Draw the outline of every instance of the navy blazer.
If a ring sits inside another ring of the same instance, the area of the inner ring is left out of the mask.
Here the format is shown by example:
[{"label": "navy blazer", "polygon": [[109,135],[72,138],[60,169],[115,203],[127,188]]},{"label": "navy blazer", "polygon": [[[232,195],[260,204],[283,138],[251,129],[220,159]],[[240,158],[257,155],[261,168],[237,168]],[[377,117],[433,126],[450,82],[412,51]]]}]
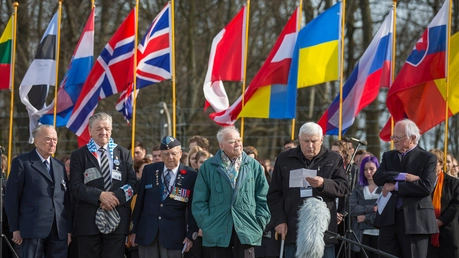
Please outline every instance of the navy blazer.
[{"label": "navy blazer", "polygon": [[67,233],[70,233],[71,225],[71,208],[67,180],[64,165],[57,159],[50,157],[51,168],[53,173],[53,180],[42,162],[35,148],[29,153],[22,154],[13,159],[10,173],[7,184],[5,195],[5,207],[11,232],[19,230],[22,238],[39,238],[43,239],[49,236],[55,217],[56,221],[58,235],[61,240],[67,239]]},{"label": "navy blazer", "polygon": [[[95,223],[96,212],[100,205],[99,197],[104,190],[103,179],[102,174],[98,160],[88,149],[86,145],[74,151],[71,155],[70,170],[70,179],[72,192],[75,197],[75,215],[73,233],[76,236],[101,234]],[[131,215],[130,200],[126,201],[125,193],[120,187],[127,185],[131,186],[134,191],[136,190],[136,179],[135,172],[133,168],[133,162],[130,151],[118,145],[113,151],[113,158],[120,161],[118,168],[121,173],[121,180],[112,179],[112,185],[110,191],[114,193],[120,204],[116,208],[120,216],[120,222],[113,234],[122,234],[127,235],[129,231],[130,213]]]},{"label": "navy blazer", "polygon": [[396,150],[384,152],[380,166],[373,176],[374,181],[378,186],[382,186],[386,183],[395,183],[394,179],[402,172],[408,173],[419,176],[420,179],[413,182],[403,181],[398,181],[398,191],[393,191],[391,197],[381,215],[377,213],[374,223],[376,227],[393,225],[395,221],[395,214],[397,202],[397,198],[401,198],[403,206],[402,207],[404,214],[404,225],[396,225],[399,226],[404,226],[406,234],[430,234],[437,233],[438,229],[431,199],[431,194],[434,189],[436,178],[436,168],[437,160],[436,156],[418,147],[416,147],[409,152],[401,159]]},{"label": "navy blazer", "polygon": [[[191,206],[194,186],[197,176],[197,172],[190,167],[180,164],[176,176],[174,184],[179,193],[172,193],[163,201],[162,197],[163,195],[164,185],[162,181],[164,166],[163,161],[145,166],[140,184],[133,215],[133,226],[132,233],[136,234],[135,242],[140,245],[150,245],[159,233],[159,242],[163,248],[181,250],[183,246],[183,241],[186,237],[191,240],[193,233],[198,231],[197,225],[191,211]],[[174,196],[180,196],[180,192],[188,198],[187,200],[178,198],[174,200]]]}]

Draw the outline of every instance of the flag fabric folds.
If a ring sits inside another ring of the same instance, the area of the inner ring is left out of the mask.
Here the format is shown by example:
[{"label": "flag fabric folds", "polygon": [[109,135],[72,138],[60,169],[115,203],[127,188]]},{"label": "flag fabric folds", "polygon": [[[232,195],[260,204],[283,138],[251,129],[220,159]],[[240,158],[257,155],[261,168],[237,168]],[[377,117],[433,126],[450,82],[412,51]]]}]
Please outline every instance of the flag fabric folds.
[{"label": "flag fabric folds", "polygon": [[[94,39],[94,8],[90,14],[73,54],[67,69],[67,71],[60,85],[57,100],[56,123],[56,127],[61,127],[66,126],[75,104],[81,92],[83,86],[93,65]],[[53,124],[54,120],[54,102],[41,112],[45,114],[38,120],[43,124]]]},{"label": "flag fabric folds", "polygon": [[[49,85],[54,85],[56,77],[56,60],[55,62],[56,52],[58,19],[57,18],[58,14],[56,13],[53,17],[44,34],[39,44],[35,57],[27,71],[19,87],[19,94],[21,101],[26,107],[29,117],[29,129],[31,133],[38,124],[38,120],[41,116],[40,112],[46,107],[46,99],[49,89]],[[32,143],[33,141],[31,136],[28,142]]]},{"label": "flag fabric folds", "polygon": [[0,38],[0,78],[2,78],[0,81],[0,90],[7,89],[11,89],[11,79],[12,69],[11,65],[12,61],[13,39],[13,16],[11,16]]},{"label": "flag fabric folds", "polygon": [[[449,1],[445,1],[445,3],[424,32],[398,74],[388,92],[388,96],[386,102],[387,107],[395,122],[407,118],[412,119],[423,133],[439,123],[445,120],[446,111],[445,96],[446,89],[444,79],[446,76],[446,49],[449,6]],[[380,138],[385,141],[390,141],[391,129],[390,119],[380,133]],[[451,41],[451,48],[457,47]],[[455,72],[452,66],[449,71]]]},{"label": "flag fabric folds", "polygon": [[[342,111],[342,133],[344,134],[353,123],[358,113],[376,99],[378,95],[380,87],[389,87],[391,80],[391,70],[393,37],[393,11],[391,11],[385,19],[381,26],[349,77],[343,86]],[[338,94],[333,101],[330,106],[319,120],[318,124],[323,128],[324,134],[335,135],[339,135],[339,121],[340,95]]]},{"label": "flag fabric folds", "polygon": [[212,44],[208,65],[208,69],[206,75],[203,87],[204,95],[206,99],[205,109],[210,105],[217,112],[225,111],[229,106],[229,101],[224,87],[222,81],[241,81],[243,76],[243,58],[245,37],[246,25],[246,7],[244,6],[228,25],[214,37]]},{"label": "flag fabric folds", "polygon": [[287,87],[288,76],[294,47],[296,42],[297,32],[298,8],[297,8],[287,23],[266,60],[249,85],[244,95],[244,107],[242,106],[242,96],[229,108],[221,112],[217,112],[210,114],[211,119],[221,125],[230,125],[234,124],[238,117],[275,118],[279,119],[288,118],[294,118],[295,107],[291,113],[290,102],[287,97],[290,96],[296,97],[296,88]]},{"label": "flag fabric folds", "polygon": [[288,84],[296,88],[306,87],[338,79],[339,55],[339,47],[341,16],[341,1],[340,1],[308,23],[298,34],[298,36],[293,54],[292,63],[290,69]]},{"label": "flag fabric folds", "polygon": [[[161,11],[153,21],[139,45],[137,52],[137,90],[142,88],[171,78],[171,8],[169,2]],[[133,85],[130,85],[127,90],[122,92],[116,105],[116,109],[121,112],[128,122],[132,117],[133,94]]]},{"label": "flag fabric folds", "polygon": [[132,84],[133,79],[132,72],[128,72],[132,67],[134,46],[135,28],[135,10],[132,10],[106,45],[102,52],[97,59],[87,78],[67,124],[67,127],[78,136],[81,137],[80,142],[89,141],[89,134],[87,134],[87,129],[89,117],[94,113],[100,99],[103,99],[117,93],[121,92],[127,88],[129,84]]}]

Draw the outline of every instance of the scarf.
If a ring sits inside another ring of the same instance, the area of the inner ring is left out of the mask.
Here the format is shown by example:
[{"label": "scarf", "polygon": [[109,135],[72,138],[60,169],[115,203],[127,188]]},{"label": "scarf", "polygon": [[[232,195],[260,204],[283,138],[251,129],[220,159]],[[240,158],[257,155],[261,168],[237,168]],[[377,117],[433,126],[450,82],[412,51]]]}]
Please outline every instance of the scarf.
[{"label": "scarf", "polygon": [[241,155],[233,160],[230,160],[228,156],[222,151],[221,153],[222,165],[228,177],[229,178],[233,189],[236,187],[237,178],[239,173],[239,171],[242,161],[242,155]]},{"label": "scarf", "polygon": [[[437,219],[440,217],[441,209],[441,201],[442,191],[444,178],[444,174],[445,173],[441,172],[438,177],[436,187],[433,194],[432,201],[434,208],[434,212]],[[439,233],[438,233],[431,235],[431,243],[434,247],[438,247],[440,246],[439,239]]]},{"label": "scarf", "polygon": [[[88,150],[97,158],[98,158],[97,150],[98,152],[98,150],[93,139],[91,138],[87,145]],[[110,138],[108,145],[111,158],[114,159],[113,154],[113,152],[114,148],[118,145],[114,142],[113,138]],[[103,147],[102,145],[101,147]]]}]

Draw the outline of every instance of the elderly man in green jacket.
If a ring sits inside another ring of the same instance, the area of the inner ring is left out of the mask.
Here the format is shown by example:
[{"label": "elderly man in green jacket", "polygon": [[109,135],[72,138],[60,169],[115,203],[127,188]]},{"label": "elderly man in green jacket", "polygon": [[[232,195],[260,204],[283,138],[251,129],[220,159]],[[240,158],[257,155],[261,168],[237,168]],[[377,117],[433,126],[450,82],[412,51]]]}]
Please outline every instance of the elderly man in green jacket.
[{"label": "elderly man in green jacket", "polygon": [[195,185],[192,206],[192,212],[198,225],[202,229],[203,245],[208,251],[211,258],[255,257],[253,245],[261,245],[263,230],[270,218],[266,197],[268,189],[268,184],[265,177],[263,169],[258,162],[244,153],[241,139],[238,131],[234,126],[221,128],[217,134],[220,150],[211,158],[205,161],[199,171]]}]

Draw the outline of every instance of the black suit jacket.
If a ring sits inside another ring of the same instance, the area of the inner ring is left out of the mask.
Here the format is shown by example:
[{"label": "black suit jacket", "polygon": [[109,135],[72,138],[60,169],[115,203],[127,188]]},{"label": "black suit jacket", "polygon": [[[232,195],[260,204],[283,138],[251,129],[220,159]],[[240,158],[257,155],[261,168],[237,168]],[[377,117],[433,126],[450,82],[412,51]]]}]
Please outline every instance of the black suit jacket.
[{"label": "black suit jacket", "polygon": [[192,234],[198,231],[197,225],[191,211],[191,207],[194,185],[198,173],[190,167],[180,164],[176,176],[174,185],[178,190],[183,189],[182,192],[189,191],[189,196],[188,200],[174,200],[170,194],[164,201],[162,199],[164,186],[162,181],[164,166],[163,161],[145,166],[140,184],[133,216],[133,228],[132,233],[136,233],[136,243],[140,245],[150,245],[157,236],[159,236],[160,245],[168,249],[182,249],[185,236],[192,241]]},{"label": "black suit jacket", "polygon": [[[86,145],[74,151],[71,155],[70,172],[70,179],[72,192],[75,196],[75,209],[73,234],[76,236],[101,234],[95,223],[96,212],[100,205],[99,198],[102,191],[103,193],[103,179],[98,160],[88,149]],[[127,185],[131,186],[134,191],[136,188],[136,178],[131,153],[126,149],[118,145],[113,152],[113,158],[120,160],[119,170],[121,173],[121,180],[112,179],[112,186],[110,191],[114,193],[120,204],[116,208],[118,211],[121,219],[119,225],[113,234],[128,234],[129,230],[130,215],[131,211],[130,206],[130,200],[126,201],[125,193],[120,187]],[[87,177],[91,174],[98,175],[95,179]]]},{"label": "black suit jacket", "polygon": [[67,182],[64,165],[58,160],[52,157],[50,159],[51,167],[53,174],[53,180],[44,165],[35,149],[28,153],[22,154],[13,159],[5,195],[5,207],[11,232],[19,230],[22,238],[39,238],[44,239],[49,235],[55,217],[57,227],[58,235],[61,240],[67,239],[67,233],[70,233],[71,225],[71,208]]},{"label": "black suit jacket", "polygon": [[400,156],[396,150],[389,151],[384,153],[380,166],[373,177],[376,184],[382,186],[386,183],[395,183],[394,179],[402,172],[418,175],[421,179],[413,182],[403,181],[398,181],[398,191],[394,191],[382,214],[377,213],[375,220],[375,226],[386,226],[393,225],[395,221],[395,214],[397,202],[397,198],[401,198],[403,206],[402,207],[404,214],[404,225],[396,225],[399,226],[404,226],[406,234],[430,234],[437,233],[438,229],[432,203],[431,196],[436,180],[436,168],[437,158],[432,154],[418,147],[416,147],[409,152],[400,160]]}]

